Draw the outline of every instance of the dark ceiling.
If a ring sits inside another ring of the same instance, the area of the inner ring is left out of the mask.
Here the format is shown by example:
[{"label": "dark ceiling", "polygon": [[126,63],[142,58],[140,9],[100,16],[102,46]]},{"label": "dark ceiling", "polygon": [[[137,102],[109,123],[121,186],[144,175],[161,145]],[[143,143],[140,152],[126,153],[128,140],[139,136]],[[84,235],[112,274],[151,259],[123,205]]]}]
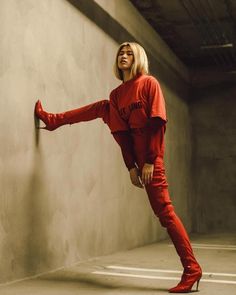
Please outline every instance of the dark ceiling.
[{"label": "dark ceiling", "polygon": [[236,0],[130,0],[132,3],[149,23],[182,61],[189,69],[209,69],[216,71],[232,73],[236,72],[236,51],[235,47],[236,33]]}]

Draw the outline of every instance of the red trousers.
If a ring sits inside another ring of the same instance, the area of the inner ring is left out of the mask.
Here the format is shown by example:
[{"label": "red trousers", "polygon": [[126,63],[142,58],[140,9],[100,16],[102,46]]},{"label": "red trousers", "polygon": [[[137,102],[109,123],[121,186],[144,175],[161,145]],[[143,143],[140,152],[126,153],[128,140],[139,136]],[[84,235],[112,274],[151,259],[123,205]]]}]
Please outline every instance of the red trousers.
[{"label": "red trousers", "polygon": [[[158,218],[162,226],[166,228],[169,235],[175,247],[184,268],[192,267],[196,264],[198,265],[194,256],[192,248],[186,231],[181,221],[176,214],[169,195],[167,179],[166,178],[164,163],[163,157],[157,157],[154,163],[154,170],[152,182],[145,186],[149,201],[153,211]],[[134,149],[136,161],[141,172],[145,162],[147,146],[146,147],[147,139],[147,134],[141,129],[133,130],[132,134],[134,145]]]},{"label": "red trousers", "polygon": [[[166,228],[179,256],[183,266],[185,269],[199,267],[193,253],[189,238],[182,223],[176,214],[169,195],[167,182],[165,172],[163,157],[157,157],[154,164],[154,171],[153,178],[150,184],[146,185],[145,188],[152,208],[155,214],[159,219],[162,226]],[[102,100],[86,106],[73,110],[57,115],[59,125],[78,123],[84,121],[88,121],[100,118],[110,127],[109,100]],[[142,131],[133,130],[132,134],[134,146],[134,151],[137,164],[140,170],[141,171],[145,162],[147,143],[146,133]]]}]

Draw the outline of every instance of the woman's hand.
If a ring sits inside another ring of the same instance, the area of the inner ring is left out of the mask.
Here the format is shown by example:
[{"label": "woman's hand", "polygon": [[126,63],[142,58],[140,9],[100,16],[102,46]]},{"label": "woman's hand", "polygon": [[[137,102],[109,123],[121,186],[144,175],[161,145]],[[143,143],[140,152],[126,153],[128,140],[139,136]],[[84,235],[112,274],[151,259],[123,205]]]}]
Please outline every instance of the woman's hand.
[{"label": "woman's hand", "polygon": [[143,184],[147,185],[148,184],[152,181],[154,168],[154,165],[152,164],[145,163],[142,170],[142,174],[141,179]]},{"label": "woman's hand", "polygon": [[143,188],[144,187],[139,176],[139,171],[137,167],[130,169],[130,177],[132,184],[140,188]]}]

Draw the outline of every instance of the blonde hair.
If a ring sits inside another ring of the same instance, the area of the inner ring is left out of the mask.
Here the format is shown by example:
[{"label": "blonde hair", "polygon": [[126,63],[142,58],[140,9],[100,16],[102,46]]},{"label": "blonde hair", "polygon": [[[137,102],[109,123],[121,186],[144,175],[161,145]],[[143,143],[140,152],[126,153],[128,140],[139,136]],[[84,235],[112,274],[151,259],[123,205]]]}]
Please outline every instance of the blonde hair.
[{"label": "blonde hair", "polygon": [[118,79],[123,81],[123,75],[122,71],[118,67],[118,57],[121,50],[124,46],[130,46],[130,47],[133,52],[134,59],[133,63],[131,67],[131,74],[132,78],[139,74],[148,74],[149,72],[148,65],[148,61],[146,53],[143,47],[137,43],[135,42],[123,42],[119,47],[117,51],[116,58],[114,66],[114,71],[115,75]]}]

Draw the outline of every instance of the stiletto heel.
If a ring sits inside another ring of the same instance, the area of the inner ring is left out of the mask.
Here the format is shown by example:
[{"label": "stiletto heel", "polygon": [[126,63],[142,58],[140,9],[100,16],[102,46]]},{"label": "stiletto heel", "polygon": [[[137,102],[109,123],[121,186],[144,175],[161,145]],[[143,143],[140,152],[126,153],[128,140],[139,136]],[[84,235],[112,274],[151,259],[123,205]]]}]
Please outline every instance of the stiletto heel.
[{"label": "stiletto heel", "polygon": [[200,278],[197,282],[196,291],[198,291],[199,284],[200,282]]},{"label": "stiletto heel", "polygon": [[170,293],[188,293],[192,291],[192,288],[195,283],[197,283],[196,287],[196,291],[198,291],[199,283],[202,276],[202,272],[200,266],[199,269],[185,271],[184,272],[181,279],[180,283],[175,287],[169,290]]}]

